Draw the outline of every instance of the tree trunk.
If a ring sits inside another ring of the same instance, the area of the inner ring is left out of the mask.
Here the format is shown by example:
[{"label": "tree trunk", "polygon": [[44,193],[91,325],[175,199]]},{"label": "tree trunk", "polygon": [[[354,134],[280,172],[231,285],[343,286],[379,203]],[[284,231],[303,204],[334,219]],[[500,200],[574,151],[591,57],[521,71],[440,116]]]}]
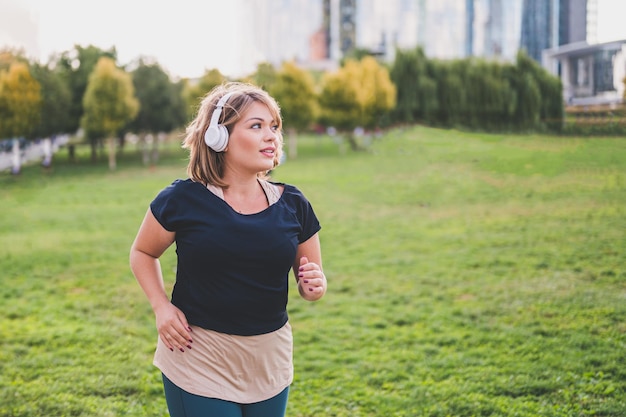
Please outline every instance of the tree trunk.
[{"label": "tree trunk", "polygon": [[52,149],[52,142],[51,138],[47,137],[47,138],[43,139],[43,158],[42,165],[44,168],[48,168],[51,166],[52,162],[52,158],[53,154]]},{"label": "tree trunk", "polygon": [[119,154],[122,155],[123,155],[126,142],[124,134],[120,134],[117,139],[118,143]]},{"label": "tree trunk", "polygon": [[139,135],[139,141],[141,150],[142,158],[142,162],[144,166],[148,166],[150,162],[150,158],[148,146],[149,138],[152,136],[149,134],[144,133],[146,132],[141,132]]},{"label": "tree trunk", "polygon": [[97,162],[97,153],[98,141],[95,139],[90,139],[91,156],[91,160],[93,163]]},{"label": "tree trunk", "polygon": [[345,135],[352,151],[356,151],[360,150],[360,148],[357,142],[356,136],[353,132],[349,132]]},{"label": "tree trunk", "polygon": [[74,144],[70,144],[68,147],[68,157],[70,162],[76,162],[75,151],[75,146]]},{"label": "tree trunk", "polygon": [[288,131],[288,155],[289,159],[296,159],[297,157],[297,133],[296,129],[292,128],[291,127]]},{"label": "tree trunk", "polygon": [[161,142],[165,142],[167,135],[163,132],[159,132],[156,136],[154,143],[153,143],[151,155],[153,165],[156,165],[159,159],[159,146]]},{"label": "tree trunk", "polygon": [[16,175],[20,173],[21,169],[21,153],[19,139],[15,138],[13,139],[12,150],[12,169],[11,171],[13,175]]},{"label": "tree trunk", "polygon": [[116,168],[116,146],[117,138],[114,136],[112,136],[107,139],[108,145],[108,153],[109,169],[111,170],[115,170]]}]

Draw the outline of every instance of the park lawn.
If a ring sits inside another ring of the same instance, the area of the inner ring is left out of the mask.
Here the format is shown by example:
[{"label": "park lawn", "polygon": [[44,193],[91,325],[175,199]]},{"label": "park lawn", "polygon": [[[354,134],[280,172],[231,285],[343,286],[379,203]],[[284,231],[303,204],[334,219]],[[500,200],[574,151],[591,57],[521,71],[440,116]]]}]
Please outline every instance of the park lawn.
[{"label": "park lawn", "polygon": [[[293,281],[289,310],[294,333],[296,376],[290,392],[289,417],[330,416],[519,416],[625,416],[626,408],[626,138],[578,138],[485,134],[412,127],[393,130],[374,140],[367,152],[350,152],[326,136],[300,136],[298,157],[273,171],[274,180],[296,184],[311,201],[322,224],[321,238],[329,290],[325,298],[314,304],[299,299]],[[186,154],[174,143],[163,152],[157,167],[141,167],[139,154],[127,148],[114,173],[107,169],[105,156],[94,166],[82,155],[72,164],[63,153],[57,156],[51,173],[30,165],[17,177],[0,173],[0,417],[53,416],[167,416],[159,373],[151,364],[156,338],[152,311],[128,268],[128,249],[148,205],[156,193],[175,178],[185,177]],[[170,249],[161,260],[169,289],[174,281],[175,254]]]}]

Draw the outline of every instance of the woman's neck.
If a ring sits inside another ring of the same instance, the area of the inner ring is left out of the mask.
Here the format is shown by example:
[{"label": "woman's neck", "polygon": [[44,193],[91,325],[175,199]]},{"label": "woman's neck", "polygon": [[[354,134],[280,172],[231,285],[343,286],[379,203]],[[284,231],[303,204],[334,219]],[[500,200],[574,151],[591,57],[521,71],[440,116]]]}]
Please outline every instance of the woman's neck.
[{"label": "woman's neck", "polygon": [[241,196],[246,196],[255,195],[260,187],[257,176],[247,176],[229,175],[225,175],[223,178],[224,182],[229,185],[225,189],[225,191],[228,190],[230,194],[233,194]]},{"label": "woman's neck", "polygon": [[234,181],[228,181],[228,187],[223,189],[224,200],[235,210],[244,214],[250,214],[259,212],[267,208],[269,204],[265,193],[257,178],[250,179],[252,180]]}]

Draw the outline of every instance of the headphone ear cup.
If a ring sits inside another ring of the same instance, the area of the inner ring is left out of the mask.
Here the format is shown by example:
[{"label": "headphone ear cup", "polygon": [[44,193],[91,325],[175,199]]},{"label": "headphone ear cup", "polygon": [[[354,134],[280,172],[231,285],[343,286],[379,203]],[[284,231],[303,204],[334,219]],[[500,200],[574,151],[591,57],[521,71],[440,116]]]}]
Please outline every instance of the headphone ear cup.
[{"label": "headphone ear cup", "polygon": [[217,125],[213,126],[210,126],[205,133],[204,139],[207,146],[217,152],[222,152],[226,149],[228,142],[229,137],[227,128],[222,125]]},{"label": "headphone ear cup", "polygon": [[223,125],[219,123],[219,118],[228,99],[235,93],[229,92],[224,95],[217,103],[211,117],[210,123],[204,135],[204,139],[207,146],[217,152],[223,152],[227,147],[229,136],[227,128]]}]

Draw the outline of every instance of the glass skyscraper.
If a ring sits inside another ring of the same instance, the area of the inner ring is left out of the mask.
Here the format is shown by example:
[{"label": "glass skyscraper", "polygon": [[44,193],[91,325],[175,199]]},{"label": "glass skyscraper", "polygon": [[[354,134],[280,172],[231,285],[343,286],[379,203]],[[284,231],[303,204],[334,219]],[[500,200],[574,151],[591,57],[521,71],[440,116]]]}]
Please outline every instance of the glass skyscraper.
[{"label": "glass skyscraper", "polygon": [[539,62],[542,62],[542,52],[546,49],[551,49],[562,45],[587,41],[588,0],[524,0],[522,15],[521,47],[533,58]]},{"label": "glass skyscraper", "polygon": [[523,5],[521,39],[521,48],[525,50],[529,56],[541,63],[543,50],[556,47],[558,43],[554,36],[554,21],[553,16],[558,14],[558,10],[559,0],[524,0]]}]

